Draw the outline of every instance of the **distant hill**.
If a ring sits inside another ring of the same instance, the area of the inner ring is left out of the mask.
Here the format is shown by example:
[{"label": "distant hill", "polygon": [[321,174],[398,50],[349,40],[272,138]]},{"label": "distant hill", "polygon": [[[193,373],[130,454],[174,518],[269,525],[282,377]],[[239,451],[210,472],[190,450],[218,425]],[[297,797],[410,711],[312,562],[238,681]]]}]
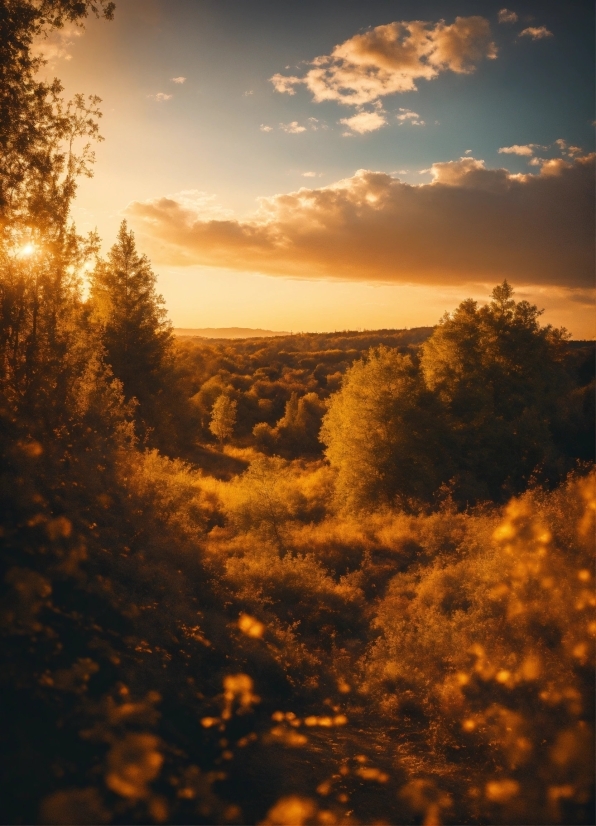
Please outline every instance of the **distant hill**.
[{"label": "distant hill", "polygon": [[274,331],[257,328],[226,327],[224,328],[174,328],[174,334],[181,337],[185,336],[208,338],[219,338],[232,339],[255,338],[285,336],[291,334],[286,331]]}]

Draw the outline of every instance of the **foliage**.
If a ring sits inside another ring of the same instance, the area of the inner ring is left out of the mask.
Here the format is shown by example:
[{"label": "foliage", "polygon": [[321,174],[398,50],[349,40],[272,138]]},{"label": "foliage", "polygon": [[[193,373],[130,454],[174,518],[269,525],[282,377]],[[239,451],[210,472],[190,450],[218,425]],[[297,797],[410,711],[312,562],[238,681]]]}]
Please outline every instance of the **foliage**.
[{"label": "foliage", "polygon": [[593,534],[596,476],[571,481],[554,494],[532,493],[513,501],[499,515],[468,517],[464,535],[455,553],[441,555],[430,563],[396,576],[378,607],[374,625],[382,634],[366,656],[366,689],[376,697],[387,714],[426,720],[429,748],[466,772],[470,810],[475,817],[498,823],[583,822],[589,810],[592,778],[594,644]]},{"label": "foliage", "polygon": [[427,391],[411,358],[382,347],[370,352],[366,361],[357,362],[346,374],[341,391],[332,398],[321,431],[322,441],[327,445],[326,456],[338,472],[338,493],[341,501],[350,506],[390,505],[397,501],[406,506],[409,500],[428,499],[441,482],[441,466],[444,462],[444,433],[433,396]]},{"label": "foliage", "polygon": [[29,0],[2,0],[0,7],[0,41],[2,45],[0,69],[0,225],[4,237],[17,235],[50,225],[64,226],[70,201],[74,195],[77,174],[90,174],[89,163],[94,160],[88,143],[75,153],[75,142],[78,138],[97,137],[98,99],[92,96],[87,105],[82,95],[77,95],[72,103],[64,104],[61,97],[62,87],[57,79],[48,84],[38,79],[37,74],[44,61],[32,53],[33,40],[46,37],[52,29],[60,28],[67,22],[80,23],[90,12],[111,19],[114,4],[105,0],[43,0],[36,2]]},{"label": "foliage", "polygon": [[291,457],[314,455],[320,454],[321,445],[318,436],[326,406],[316,393],[312,392],[300,397],[294,391],[286,403],[284,415],[273,429],[265,422],[261,422],[253,428],[253,433],[257,446],[265,452],[282,454]]},{"label": "foliage", "polygon": [[122,222],[117,241],[110,250],[107,261],[98,261],[92,276],[89,303],[92,321],[97,326],[99,338],[105,351],[105,357],[115,375],[121,382],[127,399],[135,399],[138,404],[136,414],[137,429],[143,433],[149,428],[163,427],[163,396],[172,384],[169,371],[172,342],[171,325],[167,317],[163,299],[155,290],[156,278],[146,257],[137,252],[133,233],[127,229],[126,222]]},{"label": "foliage", "polygon": [[445,316],[430,338],[422,344],[419,361],[382,348],[370,352],[367,360],[353,365],[345,375],[341,390],[331,398],[321,433],[329,461],[338,471],[338,496],[345,504],[362,508],[399,502],[402,507],[429,504],[446,492],[461,505],[486,500],[499,501],[526,488],[534,474],[555,483],[571,468],[573,455],[583,455],[565,434],[581,431],[588,420],[584,392],[572,394],[573,379],[567,366],[566,332],[538,325],[539,310],[527,302],[514,302],[512,289],[506,282],[493,290],[491,303],[479,309],[475,301],[464,301],[452,315]]},{"label": "foliage", "polygon": [[237,444],[258,446],[261,450],[282,454],[287,458],[320,455],[322,447],[317,438],[326,400],[338,389],[344,372],[373,345],[385,344],[405,353],[425,339],[431,332],[431,328],[417,328],[412,330],[310,334],[223,341],[180,336],[176,338],[176,373],[200,420],[200,439],[210,439],[209,423],[212,406],[218,395],[225,393],[238,403]]},{"label": "foliage", "polygon": [[422,347],[421,366],[426,384],[440,398],[453,435],[459,474],[483,494],[480,498],[498,498],[502,489],[515,493],[523,488],[536,466],[556,463],[556,457],[553,441],[553,426],[559,401],[570,390],[570,383],[562,365],[566,331],[538,325],[540,311],[525,301],[515,302],[512,288],[505,282],[493,290],[491,303],[479,308],[473,300],[464,301],[450,316],[444,317],[433,335]]},{"label": "foliage", "polygon": [[[72,409],[72,390],[83,375],[90,376],[87,364],[97,364],[95,344],[85,329],[79,274],[84,263],[97,250],[97,238],[82,239],[69,223],[68,215],[79,175],[90,175],[93,155],[88,141],[98,137],[98,98],[78,95],[69,104],[62,101],[59,81],[49,85],[37,80],[36,73],[44,61],[31,55],[32,42],[68,21],[79,22],[89,11],[111,17],[112,4],[57,0],[34,3],[23,0],[5,0],[0,7],[0,22],[2,41],[0,108],[0,402],[8,415],[24,420],[32,430],[47,434],[63,432]],[[110,382],[107,372],[97,369],[94,374],[99,382]]]},{"label": "foliage", "polygon": [[215,401],[213,405],[209,429],[216,437],[220,443],[232,436],[236,419],[236,415],[237,401],[230,399],[226,394],[221,394]]}]

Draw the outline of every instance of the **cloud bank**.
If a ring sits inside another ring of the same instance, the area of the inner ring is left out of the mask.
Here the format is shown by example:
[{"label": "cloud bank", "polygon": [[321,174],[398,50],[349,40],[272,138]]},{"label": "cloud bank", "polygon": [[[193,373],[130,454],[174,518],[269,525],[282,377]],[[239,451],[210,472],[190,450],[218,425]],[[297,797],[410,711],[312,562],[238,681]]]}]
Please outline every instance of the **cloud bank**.
[{"label": "cloud bank", "polygon": [[416,82],[421,79],[431,80],[443,72],[470,73],[474,71],[478,62],[485,58],[496,58],[497,50],[491,39],[490,23],[482,16],[456,17],[454,24],[447,25],[443,20],[435,24],[422,21],[396,22],[375,27],[364,33],[356,35],[335,47],[330,55],[319,56],[310,63],[311,67],[303,77],[275,74],[270,80],[279,93],[295,94],[296,88],[302,85],[307,87],[317,102],[332,100],[343,104],[359,106],[376,101],[387,95],[416,90]]},{"label": "cloud bank", "polygon": [[517,284],[545,285],[588,290],[594,283],[594,154],[569,160],[555,159],[543,163],[538,174],[514,175],[503,169],[487,169],[483,161],[468,157],[431,166],[432,183],[411,186],[385,173],[363,170],[330,186],[294,192],[261,199],[259,212],[249,220],[207,216],[203,210],[214,206],[202,193],[173,196],[129,204],[126,215],[143,239],[143,244],[156,262],[171,265],[206,265],[273,275],[307,278],[334,278],[372,282],[435,284],[461,284],[507,278]]}]

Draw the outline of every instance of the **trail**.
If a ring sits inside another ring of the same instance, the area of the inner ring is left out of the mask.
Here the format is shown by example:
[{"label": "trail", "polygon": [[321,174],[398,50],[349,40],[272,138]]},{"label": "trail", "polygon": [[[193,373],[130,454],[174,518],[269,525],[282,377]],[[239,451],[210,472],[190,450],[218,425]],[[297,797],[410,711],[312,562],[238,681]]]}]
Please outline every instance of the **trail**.
[{"label": "trail", "polygon": [[[355,822],[361,824],[417,824],[423,821],[425,813],[400,794],[411,780],[423,780],[454,800],[461,798],[461,776],[456,769],[429,753],[422,731],[407,723],[402,727],[383,727],[355,717],[344,726],[330,727],[302,727],[284,730],[301,733],[307,741],[295,746],[270,741],[262,750],[259,746],[250,758],[241,755],[233,768],[235,793],[244,786],[244,815],[248,822],[260,822],[264,812],[282,797],[296,795],[314,800],[321,810],[332,810],[340,822]],[[449,821],[447,811],[444,818]]]}]

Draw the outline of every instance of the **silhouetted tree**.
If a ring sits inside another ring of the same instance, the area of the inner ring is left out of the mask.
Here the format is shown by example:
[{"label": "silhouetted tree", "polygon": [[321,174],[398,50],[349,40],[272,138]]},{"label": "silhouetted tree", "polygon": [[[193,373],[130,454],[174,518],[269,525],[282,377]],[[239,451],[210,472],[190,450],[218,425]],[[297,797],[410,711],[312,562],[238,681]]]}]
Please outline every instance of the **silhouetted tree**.
[{"label": "silhouetted tree", "polygon": [[[96,117],[81,112],[82,96],[78,95],[71,104],[65,104],[61,95],[63,89],[57,78],[49,84],[40,79],[38,73],[45,60],[32,51],[33,42],[70,22],[78,24],[90,13],[112,19],[114,3],[103,0],[1,0],[0,6],[0,222],[3,232],[15,233],[18,229],[37,229],[47,222],[65,224],[69,202],[58,196],[73,195],[74,171],[82,172],[92,158],[89,146],[75,156],[72,151],[73,138],[89,135],[97,136]],[[61,187],[55,187],[57,173],[64,173],[65,167],[68,174]],[[91,97],[93,109],[98,101]],[[74,117],[77,107],[81,117]],[[32,217],[36,220],[34,226],[29,222]]]},{"label": "silhouetted tree", "polygon": [[68,0],[44,0],[38,3],[27,0],[1,0],[0,5],[0,237],[0,393],[9,410],[42,423],[50,433],[63,427],[68,395],[90,356],[81,324],[82,306],[78,274],[83,263],[97,248],[97,238],[82,239],[69,222],[69,212],[80,174],[90,176],[93,154],[89,140],[98,139],[99,98],[77,95],[69,104],[63,100],[60,82],[44,83],[37,74],[44,61],[31,53],[33,38],[40,38],[67,22],[79,22],[90,11],[110,17],[113,5],[100,0],[96,3]]},{"label": "silhouetted tree", "polygon": [[160,414],[164,406],[163,394],[168,386],[173,337],[163,298],[155,291],[156,279],[147,257],[138,253],[133,234],[127,227],[126,222],[122,222],[116,242],[108,254],[107,261],[99,261],[91,278],[90,303],[93,321],[98,325],[107,360],[114,374],[122,383],[126,398],[138,400],[137,422],[142,432],[148,427],[160,426]]},{"label": "silhouetted tree", "polygon": [[480,308],[472,299],[465,301],[451,314],[444,317],[432,336],[422,347],[421,366],[426,384],[438,397],[443,405],[445,418],[454,437],[453,449],[461,480],[467,489],[466,498],[500,498],[504,493],[522,490],[537,465],[546,464],[556,469],[557,457],[552,438],[553,421],[557,418],[560,400],[572,386],[563,365],[566,331],[539,325],[540,310],[526,301],[515,302],[511,286],[506,281],[493,290],[490,303]]}]

